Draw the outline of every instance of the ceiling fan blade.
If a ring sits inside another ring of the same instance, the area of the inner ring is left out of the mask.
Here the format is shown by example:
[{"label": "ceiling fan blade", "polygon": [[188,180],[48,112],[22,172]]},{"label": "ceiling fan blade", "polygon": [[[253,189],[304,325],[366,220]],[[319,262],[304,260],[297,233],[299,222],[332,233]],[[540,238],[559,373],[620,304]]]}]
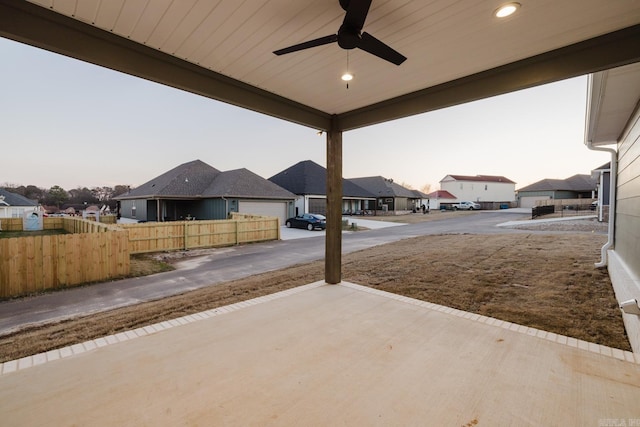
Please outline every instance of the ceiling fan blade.
[{"label": "ceiling fan blade", "polygon": [[407,59],[406,57],[366,32],[363,32],[357,47],[380,58],[388,61],[396,65],[400,65]]},{"label": "ceiling fan blade", "polygon": [[364,25],[372,0],[350,0],[342,25],[352,30],[359,32],[361,31]]},{"label": "ceiling fan blade", "polygon": [[336,42],[338,38],[336,34],[331,35],[308,41],[298,44],[281,49],[272,52],[277,55],[281,55],[290,53],[310,48],[324,45]]}]

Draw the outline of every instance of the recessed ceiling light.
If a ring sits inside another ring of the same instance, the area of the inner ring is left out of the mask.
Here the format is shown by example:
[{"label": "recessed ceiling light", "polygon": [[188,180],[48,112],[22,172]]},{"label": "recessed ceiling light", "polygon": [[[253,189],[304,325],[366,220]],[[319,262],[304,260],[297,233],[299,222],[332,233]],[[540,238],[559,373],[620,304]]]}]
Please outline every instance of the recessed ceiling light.
[{"label": "recessed ceiling light", "polygon": [[498,17],[499,18],[503,18],[511,15],[516,12],[519,7],[520,9],[520,3],[514,2],[510,2],[512,3],[507,3],[501,6],[494,12],[494,16]]},{"label": "recessed ceiling light", "polygon": [[347,81],[347,82],[352,80],[354,76],[351,73],[347,72],[341,76],[342,81]]}]

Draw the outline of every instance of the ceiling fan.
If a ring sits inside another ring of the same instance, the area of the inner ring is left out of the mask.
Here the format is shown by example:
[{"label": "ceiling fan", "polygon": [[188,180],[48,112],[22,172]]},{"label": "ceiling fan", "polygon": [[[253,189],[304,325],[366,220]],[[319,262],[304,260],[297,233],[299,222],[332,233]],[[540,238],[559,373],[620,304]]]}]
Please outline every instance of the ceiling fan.
[{"label": "ceiling fan", "polygon": [[372,0],[339,0],[340,5],[346,12],[343,22],[337,33],[284,48],[272,52],[277,55],[282,55],[310,48],[337,42],[340,47],[344,49],[351,49],[358,48],[396,65],[402,64],[407,58],[381,41],[366,32],[361,31],[364,25]]}]

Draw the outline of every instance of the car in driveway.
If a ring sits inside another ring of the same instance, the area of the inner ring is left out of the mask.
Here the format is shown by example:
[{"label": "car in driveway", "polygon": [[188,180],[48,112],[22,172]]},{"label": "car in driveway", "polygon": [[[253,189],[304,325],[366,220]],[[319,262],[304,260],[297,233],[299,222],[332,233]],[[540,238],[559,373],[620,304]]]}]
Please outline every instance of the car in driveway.
[{"label": "car in driveway", "polygon": [[310,231],[318,228],[323,230],[326,229],[326,216],[318,214],[313,214],[305,213],[305,214],[290,218],[285,221],[286,228],[300,228],[310,230]]},{"label": "car in driveway", "polygon": [[477,210],[482,209],[480,205],[474,202],[468,201],[462,201],[464,202],[457,203],[452,206],[454,210]]}]

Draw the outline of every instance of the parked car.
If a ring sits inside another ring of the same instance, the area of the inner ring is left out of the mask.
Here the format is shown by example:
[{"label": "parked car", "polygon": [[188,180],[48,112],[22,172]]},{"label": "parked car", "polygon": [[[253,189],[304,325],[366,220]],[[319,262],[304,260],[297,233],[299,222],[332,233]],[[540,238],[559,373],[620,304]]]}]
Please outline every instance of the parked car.
[{"label": "parked car", "polygon": [[482,209],[480,205],[474,202],[468,201],[462,201],[464,202],[457,203],[453,205],[453,209],[456,210],[460,209],[461,210],[477,210]]},{"label": "parked car", "polygon": [[318,214],[310,214],[306,213],[286,220],[285,224],[287,228],[292,228],[290,227],[307,229],[311,231],[317,228],[324,230],[326,227],[326,217],[322,215]]}]

